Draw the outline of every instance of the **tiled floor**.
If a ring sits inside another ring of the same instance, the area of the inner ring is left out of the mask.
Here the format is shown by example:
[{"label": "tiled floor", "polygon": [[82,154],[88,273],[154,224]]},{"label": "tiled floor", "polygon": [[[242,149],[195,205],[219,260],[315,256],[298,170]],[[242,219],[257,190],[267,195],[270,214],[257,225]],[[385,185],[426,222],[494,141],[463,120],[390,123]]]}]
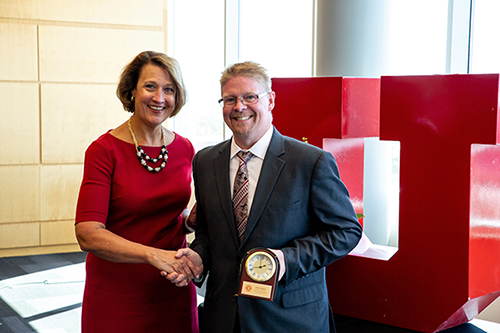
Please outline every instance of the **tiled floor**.
[{"label": "tiled floor", "polygon": [[[28,332],[51,333],[80,333],[81,309],[85,277],[85,263],[86,253],[80,252],[79,253],[57,254],[6,258],[0,258],[0,333],[23,333]],[[198,303],[203,302],[204,289],[198,289]]]},{"label": "tiled floor", "polygon": [[11,333],[37,332],[50,333],[80,333],[80,326],[81,306],[85,275],[84,264],[86,253],[69,253],[67,254],[58,254],[5,258],[0,258],[0,332]]},{"label": "tiled floor", "polygon": [[[26,333],[30,332],[49,333],[80,333],[80,327],[81,305],[84,285],[85,273],[84,264],[86,253],[73,253],[6,258],[0,258],[0,333]],[[409,333],[413,331],[346,317],[336,316],[337,333]],[[491,333],[500,332],[500,324],[474,319],[470,323],[458,326],[443,332],[450,333]],[[204,299],[200,296],[199,303]]]}]

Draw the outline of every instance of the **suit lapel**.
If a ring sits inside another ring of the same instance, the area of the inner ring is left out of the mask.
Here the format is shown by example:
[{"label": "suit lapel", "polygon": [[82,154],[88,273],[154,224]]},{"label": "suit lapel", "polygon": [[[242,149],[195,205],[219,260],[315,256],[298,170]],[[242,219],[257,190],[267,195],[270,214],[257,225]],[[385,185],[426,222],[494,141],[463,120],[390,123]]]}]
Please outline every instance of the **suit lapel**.
[{"label": "suit lapel", "polygon": [[285,163],[279,156],[285,153],[284,148],[284,140],[282,135],[275,129],[274,129],[272,138],[264,159],[260,175],[249,216],[245,233],[242,243],[243,245],[249,236],[259,220],[266,205],[272,193],[278,178],[285,164]]},{"label": "suit lapel", "polygon": [[213,161],[214,172],[214,176],[216,180],[217,191],[222,209],[231,234],[237,247],[239,242],[236,228],[232,206],[232,196],[230,192],[229,173],[229,168],[230,148],[231,140],[227,140],[221,147]]}]

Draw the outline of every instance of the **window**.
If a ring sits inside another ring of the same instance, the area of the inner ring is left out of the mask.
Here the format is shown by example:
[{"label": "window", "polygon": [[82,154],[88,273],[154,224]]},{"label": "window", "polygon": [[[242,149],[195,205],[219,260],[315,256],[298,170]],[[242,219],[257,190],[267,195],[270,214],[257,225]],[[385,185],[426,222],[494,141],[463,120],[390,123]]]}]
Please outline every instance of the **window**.
[{"label": "window", "polygon": [[167,124],[170,129],[190,139],[196,150],[219,142],[230,137],[231,133],[225,130],[221,109],[217,101],[221,96],[219,81],[221,73],[227,65],[240,61],[252,60],[260,63],[266,68],[270,77],[297,76],[312,76],[313,44],[313,0],[306,1],[300,0],[245,0],[229,1],[219,0],[209,1],[199,0],[183,1],[173,0],[167,2],[167,53],[177,59],[180,63],[189,96],[188,102],[179,115]]},{"label": "window", "polygon": [[409,1],[390,0],[388,6],[388,27],[387,72],[381,75],[412,75],[445,74],[446,66],[448,7],[448,0],[431,0]]},{"label": "window", "polygon": [[251,60],[259,63],[268,69],[268,74],[272,77],[303,77],[312,75],[313,43],[313,1],[295,0],[241,0],[241,42],[240,61]]},{"label": "window", "polygon": [[497,21],[498,14],[500,11],[500,2],[497,0],[474,0],[474,15],[472,37],[472,47],[471,66],[470,73],[500,73],[500,63],[499,59],[500,49],[500,27]]},{"label": "window", "polygon": [[217,101],[220,95],[220,89],[218,82],[220,75],[224,68],[224,0],[198,1],[169,1],[167,11],[167,53],[179,61],[188,93],[188,102],[178,115],[172,120],[167,122],[168,127],[183,136],[187,137],[193,144],[196,150],[223,141],[223,122],[221,109]]}]

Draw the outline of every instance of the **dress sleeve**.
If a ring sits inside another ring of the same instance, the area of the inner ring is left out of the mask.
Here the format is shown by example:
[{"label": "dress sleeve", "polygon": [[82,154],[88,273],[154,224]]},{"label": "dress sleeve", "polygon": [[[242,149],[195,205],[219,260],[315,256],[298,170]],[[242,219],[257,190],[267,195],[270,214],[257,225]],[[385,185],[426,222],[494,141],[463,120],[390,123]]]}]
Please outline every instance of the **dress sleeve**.
[{"label": "dress sleeve", "polygon": [[77,204],[75,224],[84,221],[96,221],[106,224],[108,214],[113,173],[115,161],[109,149],[103,143],[95,141],[89,146],[85,154],[84,169],[84,173]]}]

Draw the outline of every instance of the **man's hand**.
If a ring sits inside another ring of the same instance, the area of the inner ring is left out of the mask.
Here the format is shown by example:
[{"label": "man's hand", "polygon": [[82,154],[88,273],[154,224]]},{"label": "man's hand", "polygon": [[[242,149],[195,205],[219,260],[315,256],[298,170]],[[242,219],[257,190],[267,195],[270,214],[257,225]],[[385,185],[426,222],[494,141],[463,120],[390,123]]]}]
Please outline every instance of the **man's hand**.
[{"label": "man's hand", "polygon": [[189,269],[191,274],[187,275],[182,273],[178,271],[170,272],[162,271],[161,275],[179,287],[187,286],[192,279],[194,277],[198,278],[203,271],[203,265],[201,257],[194,251],[188,248],[178,249],[175,258],[182,262],[186,264]]}]

